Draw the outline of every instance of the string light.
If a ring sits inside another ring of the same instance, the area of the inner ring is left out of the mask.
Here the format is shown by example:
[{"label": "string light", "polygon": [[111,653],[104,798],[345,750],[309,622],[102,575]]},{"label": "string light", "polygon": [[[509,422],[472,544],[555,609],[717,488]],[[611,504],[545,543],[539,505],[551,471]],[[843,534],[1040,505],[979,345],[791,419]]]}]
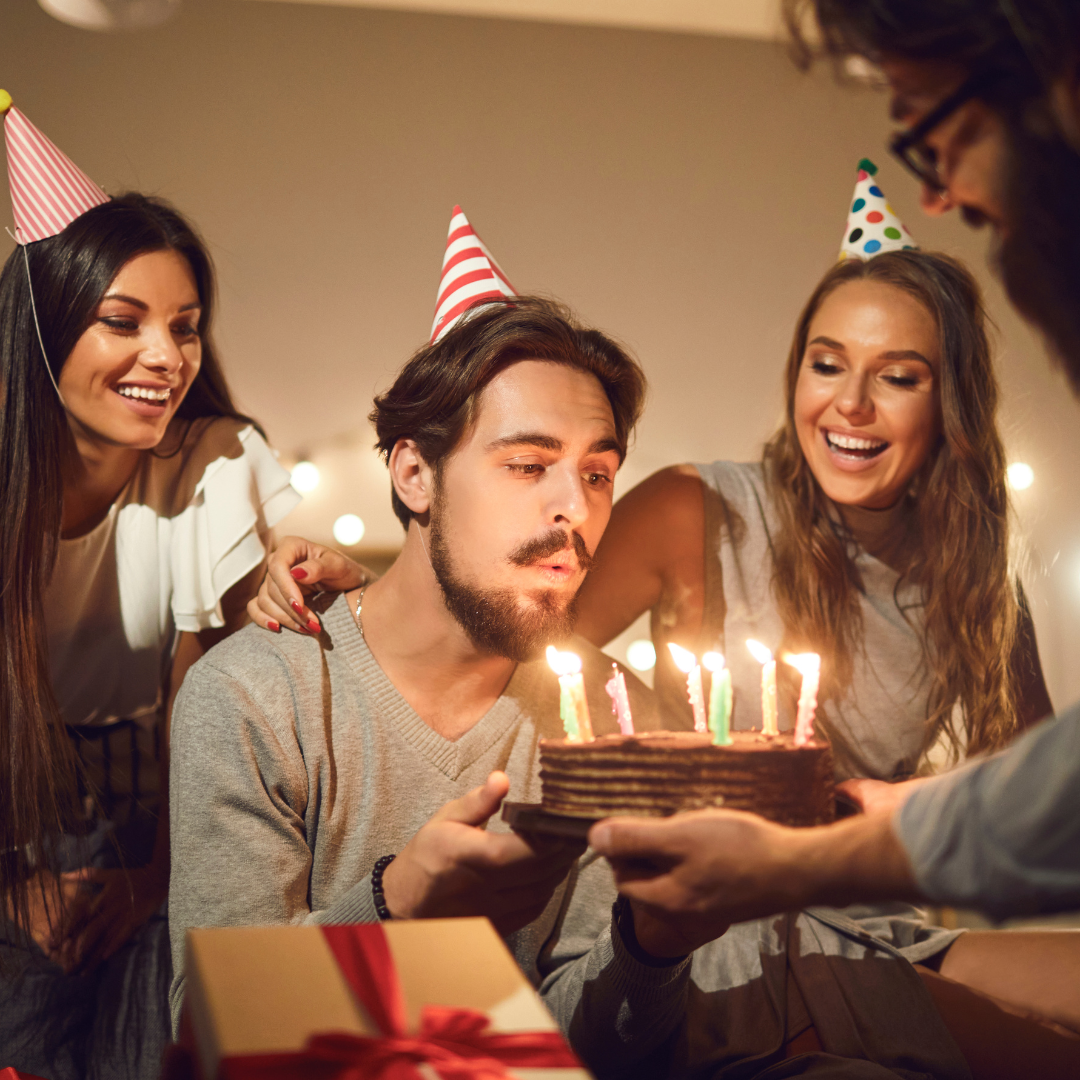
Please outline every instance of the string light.
[{"label": "string light", "polygon": [[341,516],[334,523],[332,531],[335,540],[344,546],[354,546],[362,540],[365,532],[365,526],[363,520],[357,515],[349,513]]},{"label": "string light", "polygon": [[644,672],[651,670],[655,667],[656,659],[656,653],[653,643],[647,639],[639,639],[630,643],[626,652],[628,664],[636,670]]},{"label": "string light", "polygon": [[1027,490],[1034,482],[1034,471],[1028,464],[1021,462],[1014,462],[1007,467],[1007,478],[1009,486],[1014,490]]},{"label": "string light", "polygon": [[291,471],[290,480],[292,486],[302,494],[310,493],[318,487],[320,480],[320,473],[318,467],[310,461],[302,460],[295,465]]}]

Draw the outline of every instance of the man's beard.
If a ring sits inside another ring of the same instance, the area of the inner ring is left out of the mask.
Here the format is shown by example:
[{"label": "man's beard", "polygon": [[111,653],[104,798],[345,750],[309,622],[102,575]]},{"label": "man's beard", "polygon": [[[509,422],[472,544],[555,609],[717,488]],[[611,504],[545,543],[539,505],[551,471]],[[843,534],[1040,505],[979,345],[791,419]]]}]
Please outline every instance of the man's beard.
[{"label": "man's beard", "polygon": [[[542,589],[526,593],[527,605],[519,603],[519,594],[508,588],[485,589],[465,582],[456,573],[443,529],[443,518],[437,497],[431,511],[429,539],[431,563],[447,608],[477,648],[520,662],[536,658],[547,644],[564,640],[571,635],[577,616],[577,595],[565,601],[559,591]],[[523,544],[507,558],[511,564],[525,566],[566,549],[568,535],[580,565],[587,571],[595,564],[581,537],[576,533],[555,528]]]},{"label": "man's beard", "polygon": [[1036,137],[1018,121],[1008,123],[1010,145],[1006,211],[1007,231],[1000,243],[995,257],[1009,297],[1024,317],[1041,330],[1071,382],[1075,394],[1080,395],[1080,155],[1062,139]]}]

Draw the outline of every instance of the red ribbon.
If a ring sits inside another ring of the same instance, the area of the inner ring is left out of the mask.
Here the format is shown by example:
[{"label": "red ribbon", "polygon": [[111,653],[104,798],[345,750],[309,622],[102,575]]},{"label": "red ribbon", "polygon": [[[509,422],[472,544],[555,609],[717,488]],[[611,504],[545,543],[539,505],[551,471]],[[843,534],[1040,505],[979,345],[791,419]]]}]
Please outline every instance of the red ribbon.
[{"label": "red ribbon", "polygon": [[368,1037],[338,1032],[313,1035],[302,1053],[251,1055],[224,1059],[219,1075],[227,1080],[422,1080],[416,1064],[428,1063],[443,1080],[507,1080],[509,1067],[542,1068],[577,1068],[580,1063],[557,1032],[498,1033],[490,1031],[487,1014],[474,1009],[427,1005],[422,1009],[420,1031],[414,1035],[407,1034],[404,999],[383,928],[378,924],[322,927],[322,931],[346,980],[383,1036]]}]

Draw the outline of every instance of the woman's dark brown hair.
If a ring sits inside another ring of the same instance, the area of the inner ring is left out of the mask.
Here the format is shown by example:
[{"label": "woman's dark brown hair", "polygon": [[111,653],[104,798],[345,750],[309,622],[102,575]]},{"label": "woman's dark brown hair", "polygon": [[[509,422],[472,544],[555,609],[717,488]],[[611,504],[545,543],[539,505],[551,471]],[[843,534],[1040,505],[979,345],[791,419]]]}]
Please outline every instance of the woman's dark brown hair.
[{"label": "woman's dark brown hair", "polygon": [[1004,451],[996,423],[998,392],[979,288],[967,269],[949,256],[923,251],[901,251],[839,263],[824,276],[799,317],[785,372],[785,421],[765,449],[766,472],[782,523],[775,547],[773,587],[792,651],[810,648],[830,658],[827,694],[839,695],[852,678],[854,655],[861,639],[860,582],[847,552],[847,538],[839,527],[799,445],[794,414],[795,391],[813,318],[828,296],[851,281],[870,281],[900,289],[915,298],[932,316],[939,334],[941,363],[937,386],[943,435],[912,485],[918,539],[913,557],[900,578],[922,588],[925,660],[932,680],[925,743],[930,747],[942,734],[956,746],[950,718],[955,705],[961,705],[969,753],[1002,746],[1017,730],[1016,692],[1011,664],[1018,631],[1017,581],[1010,569],[1009,516]]},{"label": "woman's dark brown hair", "polygon": [[[0,898],[17,925],[28,925],[29,881],[37,869],[48,869],[53,844],[66,825],[75,790],[70,748],[51,687],[41,597],[55,563],[63,509],[63,463],[75,451],[66,416],[45,366],[48,362],[57,381],[66,358],[92,321],[99,302],[122,267],[137,255],[162,250],[178,251],[190,264],[201,302],[202,366],[178,411],[180,417],[229,416],[246,420],[234,406],[211,339],[215,292],[213,265],[203,241],[178,212],[160,200],[131,192],[84,213],[58,235],[27,246],[13,251],[0,273]],[[35,304],[45,351],[44,356],[35,329],[32,300]]]},{"label": "woman's dark brown hair", "polygon": [[[611,405],[621,460],[625,458],[631,435],[643,408],[646,382],[641,368],[625,349],[601,332],[581,326],[567,308],[549,299],[519,296],[510,301],[482,300],[438,342],[423,347],[407,362],[390,388],[376,399],[370,418],[378,437],[376,447],[387,460],[398,439],[414,439],[421,456],[438,478],[440,464],[450,455],[472,423],[480,393],[497,374],[515,362],[530,359],[548,360],[587,372],[597,377]],[[407,530],[412,513],[392,490],[393,510]]]}]

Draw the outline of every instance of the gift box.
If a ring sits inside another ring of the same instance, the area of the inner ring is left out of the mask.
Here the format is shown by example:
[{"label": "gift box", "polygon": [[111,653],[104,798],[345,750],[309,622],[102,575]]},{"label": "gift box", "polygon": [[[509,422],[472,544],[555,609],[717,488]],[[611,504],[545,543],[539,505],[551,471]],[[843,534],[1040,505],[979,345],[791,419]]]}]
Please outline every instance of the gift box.
[{"label": "gift box", "polygon": [[590,1080],[563,1040],[553,1019],[486,918],[401,921],[350,926],[283,926],[193,929],[187,932],[185,1019],[203,1080],[276,1080],[287,1077],[308,1080],[420,1080],[493,1080],[515,1077],[525,1080]]}]

